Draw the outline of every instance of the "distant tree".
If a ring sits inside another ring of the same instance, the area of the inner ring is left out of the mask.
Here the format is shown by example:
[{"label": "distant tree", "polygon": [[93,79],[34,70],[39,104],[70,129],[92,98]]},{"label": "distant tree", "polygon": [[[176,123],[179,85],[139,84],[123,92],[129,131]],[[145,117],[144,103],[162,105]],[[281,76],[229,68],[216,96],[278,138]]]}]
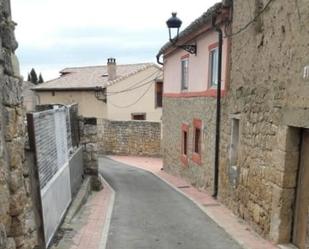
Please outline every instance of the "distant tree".
[{"label": "distant tree", "polygon": [[30,72],[30,81],[34,84],[38,84],[38,78],[36,72],[34,68],[32,68]]},{"label": "distant tree", "polygon": [[40,84],[44,82],[44,80],[41,73],[39,75],[38,84]]},{"label": "distant tree", "polygon": [[28,76],[27,81],[30,82],[31,81],[31,77],[29,73],[28,72]]}]

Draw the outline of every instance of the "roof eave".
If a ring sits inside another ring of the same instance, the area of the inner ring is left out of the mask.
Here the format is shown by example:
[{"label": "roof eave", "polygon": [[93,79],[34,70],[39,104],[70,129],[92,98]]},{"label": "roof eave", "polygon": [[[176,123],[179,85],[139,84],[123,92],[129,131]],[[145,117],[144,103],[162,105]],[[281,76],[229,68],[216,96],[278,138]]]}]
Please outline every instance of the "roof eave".
[{"label": "roof eave", "polygon": [[53,88],[32,88],[31,90],[39,92],[48,91],[97,91],[105,89],[105,87],[97,86],[99,87],[82,87],[66,88],[55,88],[57,87]]}]

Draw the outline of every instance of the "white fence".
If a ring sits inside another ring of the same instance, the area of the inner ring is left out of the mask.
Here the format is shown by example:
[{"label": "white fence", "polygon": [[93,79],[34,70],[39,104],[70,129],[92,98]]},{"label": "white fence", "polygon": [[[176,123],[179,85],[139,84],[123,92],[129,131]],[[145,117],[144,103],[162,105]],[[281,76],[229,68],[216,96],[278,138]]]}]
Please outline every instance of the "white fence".
[{"label": "white fence", "polygon": [[34,148],[40,188],[42,215],[46,248],[49,245],[72,199],[70,180],[69,155],[69,149],[71,149],[72,143],[70,140],[70,128],[69,111],[65,107],[28,114],[28,125],[32,134],[32,143]]}]

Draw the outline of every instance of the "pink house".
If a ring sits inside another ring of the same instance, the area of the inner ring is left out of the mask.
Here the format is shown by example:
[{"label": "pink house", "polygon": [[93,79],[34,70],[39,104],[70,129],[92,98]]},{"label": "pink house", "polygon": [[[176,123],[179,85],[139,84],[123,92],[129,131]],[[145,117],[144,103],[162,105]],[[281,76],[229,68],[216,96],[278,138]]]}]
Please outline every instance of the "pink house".
[{"label": "pink house", "polygon": [[[218,78],[218,34],[215,29],[214,25],[220,26],[223,31],[229,28],[231,17],[231,9],[220,2],[211,8],[187,27],[180,33],[176,45],[169,42],[162,47],[157,56],[158,60],[163,56],[164,85],[163,110],[163,149],[164,169],[176,175],[180,175],[199,187],[212,190],[214,183],[214,161],[216,110],[216,97]],[[221,94],[223,99],[228,86],[229,82],[229,62],[230,38],[224,38],[222,49],[222,69]],[[196,54],[192,54],[179,47],[185,44],[192,44],[196,45]]]}]

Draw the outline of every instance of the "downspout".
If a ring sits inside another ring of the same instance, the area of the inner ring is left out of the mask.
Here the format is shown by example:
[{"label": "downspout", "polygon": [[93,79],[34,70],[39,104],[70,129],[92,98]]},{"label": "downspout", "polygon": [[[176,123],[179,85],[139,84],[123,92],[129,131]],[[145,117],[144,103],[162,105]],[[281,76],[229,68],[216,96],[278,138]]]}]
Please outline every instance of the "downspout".
[{"label": "downspout", "polygon": [[159,53],[158,55],[157,53],[156,60],[157,58],[157,63],[161,65],[164,65],[164,63],[160,61],[160,59],[161,53]]},{"label": "downspout", "polygon": [[217,75],[218,80],[217,87],[217,94],[216,115],[216,126],[215,147],[215,152],[214,173],[214,185],[213,198],[217,198],[218,194],[219,176],[219,167],[220,145],[220,133],[221,111],[221,86],[222,72],[221,74],[222,68],[222,53],[223,37],[223,33],[220,26],[216,24],[216,14],[212,19],[212,25],[215,30],[218,34],[218,77]]}]

